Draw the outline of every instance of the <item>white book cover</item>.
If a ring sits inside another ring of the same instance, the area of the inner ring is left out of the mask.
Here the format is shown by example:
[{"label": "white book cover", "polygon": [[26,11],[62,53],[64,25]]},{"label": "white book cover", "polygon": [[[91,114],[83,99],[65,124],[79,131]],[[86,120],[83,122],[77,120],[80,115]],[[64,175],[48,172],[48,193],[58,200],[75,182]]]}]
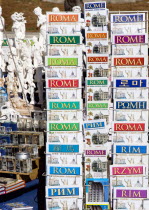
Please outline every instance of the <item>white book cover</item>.
[{"label": "white book cover", "polygon": [[140,54],[142,55],[135,55],[137,56],[131,55],[113,55],[111,61],[111,65],[114,66],[124,66],[122,67],[126,66],[124,67],[129,66],[127,67],[134,66],[140,66],[138,67],[147,66],[148,64],[148,57],[144,55]]},{"label": "white book cover", "polygon": [[47,89],[46,92],[46,98],[49,99],[56,100],[54,99],[67,100],[65,99],[69,100],[73,99],[71,100],[77,99],[75,100],[82,99],[82,89],[80,88],[74,88],[76,89],[72,88],[71,89],[69,88],[70,89],[67,88],[63,89],[65,88],[61,89],[60,88],[58,89]]},{"label": "white book cover", "polygon": [[82,55],[80,58],[79,55],[67,56],[63,56],[63,57],[59,55],[60,56],[45,56],[45,65],[46,67],[51,66],[60,66],[62,67],[67,66],[72,67],[70,66],[75,67],[82,67]]},{"label": "white book cover", "polygon": [[69,143],[65,144],[56,144],[46,143],[46,152],[47,154],[51,153],[55,153],[68,154],[66,153],[70,154],[74,154],[83,153],[83,142],[83,141],[79,143],[81,144],[75,144],[77,143],[73,144],[72,141],[69,145]]},{"label": "white book cover", "polygon": [[81,186],[72,186],[68,185],[66,188],[66,186],[64,187],[60,187],[56,186],[52,187],[47,187],[46,185],[46,197],[49,198],[58,198],[63,197],[61,198],[65,197],[72,198],[72,197],[77,198],[82,198],[83,196],[83,187]]},{"label": "white book cover", "polygon": [[142,99],[146,99],[148,96],[148,89],[146,88],[126,88],[125,86],[125,89],[119,88],[114,89],[114,98],[117,99],[125,99],[130,100],[135,99],[135,98],[139,100]]},{"label": "white book cover", "polygon": [[111,70],[112,77],[117,77],[117,78],[121,77],[129,79],[127,78],[136,78],[140,79],[140,77],[148,77],[148,69],[146,65],[146,67],[142,66],[119,66],[121,67],[117,66],[113,66],[112,65]]},{"label": "white book cover", "polygon": [[130,210],[135,209],[140,210],[144,209],[142,210],[147,210],[149,205],[149,201],[147,200],[140,200],[142,199],[138,200],[134,199],[133,200],[125,199],[121,200],[123,199],[115,199],[117,200],[113,200],[113,208],[116,210],[120,210],[118,209],[125,210]]},{"label": "white book cover", "polygon": [[80,45],[74,45],[76,46],[68,45],[70,46],[66,45],[57,45],[59,46],[55,45],[57,46],[53,45],[49,45],[48,48],[48,56],[63,56],[61,57],[70,56],[77,56],[82,57],[82,46]]},{"label": "white book cover", "polygon": [[65,110],[67,111],[62,110],[64,111],[57,111],[53,110],[53,111],[48,112],[47,116],[47,120],[50,121],[55,121],[57,122],[61,121],[59,122],[66,121],[75,121],[77,122],[81,120],[82,122],[83,116],[83,112],[81,111],[76,111],[72,110],[74,111],[70,110],[72,111]]},{"label": "white book cover", "polygon": [[107,159],[106,155],[105,157],[101,157],[97,156],[96,158],[96,156],[92,157],[85,156],[85,178],[107,178]]},{"label": "white book cover", "polygon": [[46,80],[46,88],[49,88],[53,90],[54,89],[74,89],[81,88],[82,86],[82,78],[67,78],[63,79],[55,78],[57,79],[53,78],[50,78]]},{"label": "white book cover", "polygon": [[107,24],[108,26],[108,17],[109,11],[110,10],[106,9],[106,2],[86,2],[84,5],[84,12],[86,28],[86,31],[107,31],[108,29]]},{"label": "white book cover", "polygon": [[79,12],[61,12],[55,13],[57,12],[48,12],[46,13],[47,19],[47,32],[50,34],[57,34],[55,35],[62,34],[69,34],[67,35],[74,34],[81,34],[81,24],[82,26],[81,19],[81,13]]},{"label": "white book cover", "polygon": [[72,210],[83,210],[83,206],[82,199],[72,198],[66,198],[68,199],[63,198],[59,199],[61,198],[56,199],[54,198],[52,199],[46,199],[46,205],[47,209],[51,210],[53,209],[57,209],[62,210],[70,208],[68,209]]},{"label": "white book cover", "polygon": [[69,111],[68,112],[71,110],[72,111],[82,111],[83,109],[83,105],[82,101],[83,103],[82,99],[78,100],[57,100],[59,101],[55,100],[47,100],[47,110],[52,111],[57,111],[55,112],[60,111],[60,112],[63,111],[67,111],[65,112]]},{"label": "white book cover", "polygon": [[145,13],[137,13],[132,12],[132,13],[111,14],[110,16],[111,28],[111,35],[120,34],[134,34],[139,33],[144,34],[146,31],[145,25],[146,27],[145,18]]},{"label": "white book cover", "polygon": [[[46,174],[47,176],[50,175],[50,177],[71,177],[82,176],[82,165],[80,161],[79,164],[80,165],[72,164],[57,164],[57,162],[54,164],[48,164],[47,162],[46,167]],[[57,161],[56,159],[53,161]],[[72,163],[72,158],[71,161]]]},{"label": "white book cover", "polygon": [[134,111],[142,112],[146,112],[148,108],[148,100],[144,99],[139,99],[141,100],[135,99],[129,100],[125,99],[121,99],[117,100],[115,98],[114,103],[114,109],[116,109],[116,111],[120,111],[121,110],[122,112],[129,111],[133,112]]},{"label": "white book cover", "polygon": [[65,66],[67,67],[47,67],[46,70],[45,78],[47,79],[52,78],[57,78],[61,79],[70,78],[70,79],[77,78],[81,78],[82,76],[82,67],[71,67],[67,66],[69,67]]},{"label": "white book cover", "polygon": [[112,124],[113,124],[112,126],[112,130],[115,132],[124,133],[122,132],[129,133],[143,132],[147,132],[148,130],[148,123],[140,121],[127,121],[129,122],[124,121],[118,122],[120,121],[113,121]]},{"label": "white book cover", "polygon": [[83,184],[82,176],[70,177],[68,179],[67,175],[66,177],[53,177],[47,176],[46,183],[46,184],[48,187],[52,187],[56,186],[58,187],[62,187],[66,186],[64,187],[71,186],[80,186],[81,184],[82,182]]},{"label": "white book cover", "polygon": [[61,121],[55,122],[57,121],[47,121],[47,131],[50,132],[78,132],[82,131],[82,121],[64,121],[66,122]]},{"label": "white book cover", "polygon": [[109,142],[109,136],[108,131],[109,133],[108,129],[99,129],[101,130],[97,129],[99,130],[95,129],[97,130],[86,130],[84,131],[85,143],[85,148],[88,149],[94,148],[95,146],[98,147],[103,147],[104,145],[106,148]]},{"label": "white book cover", "polygon": [[77,144],[79,145],[83,143],[83,137],[82,132],[74,132],[66,133],[68,132],[62,133],[52,132],[48,132],[47,135],[47,142],[50,143],[59,144],[57,145],[62,144]]},{"label": "white book cover", "polygon": [[112,137],[112,141],[113,143],[126,144],[126,145],[129,144],[133,143],[134,144],[140,144],[140,145],[142,144],[143,145],[147,143],[148,141],[148,135],[146,131],[146,133],[140,132],[142,133],[134,132],[135,133],[131,132],[128,133],[124,132],[119,133],[121,132],[117,133],[113,133]]},{"label": "white book cover", "polygon": [[86,70],[87,74],[88,79],[89,78],[96,77],[100,78],[105,77],[109,77],[110,73],[110,69],[107,63],[103,64],[105,63],[88,63],[87,61],[87,72]]},{"label": "white book cover", "polygon": [[58,151],[57,153],[53,154],[52,153],[50,154],[46,154],[46,165],[48,165],[55,166],[55,165],[59,167],[60,166],[66,166],[66,165],[70,166],[70,165],[74,167],[78,165],[81,166],[82,164],[82,155],[78,154],[71,154],[65,153],[60,155]]},{"label": "white book cover", "polygon": [[93,54],[91,53],[98,55],[98,56],[100,55],[109,54],[109,51],[110,49],[108,45],[108,32],[86,32],[85,37],[86,35],[86,50],[87,54]]}]

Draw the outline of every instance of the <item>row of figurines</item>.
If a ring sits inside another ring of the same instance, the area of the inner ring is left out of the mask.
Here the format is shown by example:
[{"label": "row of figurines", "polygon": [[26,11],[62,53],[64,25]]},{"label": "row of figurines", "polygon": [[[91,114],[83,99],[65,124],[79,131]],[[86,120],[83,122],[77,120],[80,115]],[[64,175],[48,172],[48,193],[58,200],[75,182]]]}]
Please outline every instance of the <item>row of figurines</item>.
[{"label": "row of figurines", "polygon": [[[24,108],[22,107],[23,105],[25,109],[25,103],[34,105],[35,104],[43,104],[43,82],[42,80],[44,68],[43,67],[43,63],[41,66],[41,64],[35,68],[32,63],[32,59],[31,55],[27,52],[27,54],[19,55],[18,56],[16,51],[14,55],[9,54],[4,57],[1,54],[2,63],[1,61],[1,87],[7,86],[6,87],[7,92],[9,100],[10,98],[12,98],[14,105],[12,105],[16,108],[21,108],[20,109]],[[17,70],[18,72],[17,77],[15,71],[15,66],[17,66]],[[19,96],[21,93],[22,95],[22,101]],[[15,100],[17,97],[18,99],[18,105]],[[40,56],[42,61],[43,57],[41,56]],[[4,60],[6,56],[7,60]],[[26,45],[27,49],[28,51],[28,47]],[[2,78],[4,76],[5,74],[5,78]],[[36,94],[35,93],[35,89],[36,91],[37,89]],[[23,47],[20,49],[23,50]],[[14,61],[15,59],[15,63],[14,65]],[[12,49],[14,48],[13,46]],[[6,76],[7,73],[7,78]],[[20,103],[20,107],[19,106]]]},{"label": "row of figurines", "polygon": [[0,171],[9,171],[23,173],[28,173],[32,172],[32,161],[31,159],[23,160],[18,160],[14,157],[1,157],[0,160]]},{"label": "row of figurines", "polygon": [[0,151],[1,157],[8,156],[10,157],[11,156],[15,157],[16,155],[16,153],[21,152],[29,153],[31,158],[37,158],[38,156],[38,146],[35,144],[31,145],[33,144],[26,144],[20,145],[19,143],[18,147],[16,146],[15,148],[14,145],[2,145],[1,143]]},{"label": "row of figurines", "polygon": [[37,147],[37,145],[39,146],[43,146],[44,144],[44,137],[43,132],[39,132],[23,131],[12,131],[8,133],[1,133],[0,136],[0,145],[3,146],[7,146],[7,145],[11,147],[12,146],[19,145],[20,148],[23,148],[25,145],[26,149],[29,145],[29,148],[27,149]]}]

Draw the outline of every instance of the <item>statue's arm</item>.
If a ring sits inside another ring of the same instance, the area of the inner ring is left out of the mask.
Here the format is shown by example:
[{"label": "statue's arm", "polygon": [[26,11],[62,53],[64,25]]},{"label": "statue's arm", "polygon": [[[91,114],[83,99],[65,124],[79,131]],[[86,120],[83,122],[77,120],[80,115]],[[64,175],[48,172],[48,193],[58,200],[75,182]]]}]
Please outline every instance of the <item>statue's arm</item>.
[{"label": "statue's arm", "polygon": [[37,22],[37,27],[38,27],[46,23],[46,16],[44,15],[41,17],[40,18]]},{"label": "statue's arm", "polygon": [[0,30],[4,30],[5,22],[5,21],[3,17],[0,17]]},{"label": "statue's arm", "polygon": [[40,20],[37,20],[37,27],[39,27],[41,25]]}]

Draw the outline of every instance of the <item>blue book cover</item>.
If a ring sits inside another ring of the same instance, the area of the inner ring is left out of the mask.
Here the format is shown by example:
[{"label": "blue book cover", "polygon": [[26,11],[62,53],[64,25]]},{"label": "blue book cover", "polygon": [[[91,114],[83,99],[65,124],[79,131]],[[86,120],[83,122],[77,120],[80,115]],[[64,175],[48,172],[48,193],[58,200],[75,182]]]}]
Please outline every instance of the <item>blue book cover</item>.
[{"label": "blue book cover", "polygon": [[23,202],[14,202],[12,203],[7,203],[3,204],[3,206],[2,210],[33,210],[33,207],[30,206]]}]

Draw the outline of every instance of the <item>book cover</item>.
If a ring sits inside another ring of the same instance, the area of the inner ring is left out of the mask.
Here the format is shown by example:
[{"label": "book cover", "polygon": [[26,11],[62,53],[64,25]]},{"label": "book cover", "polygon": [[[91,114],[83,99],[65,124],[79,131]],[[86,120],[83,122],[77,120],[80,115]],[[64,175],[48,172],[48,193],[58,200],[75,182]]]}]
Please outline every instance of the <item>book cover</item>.
[{"label": "book cover", "polygon": [[6,193],[4,189],[3,191],[0,191],[0,195],[2,195]]},{"label": "book cover", "polygon": [[3,209],[6,210],[33,210],[33,207],[30,206],[23,202],[15,202],[13,203],[7,203],[3,204]]},{"label": "book cover", "polygon": [[7,187],[12,186],[19,183],[24,183],[24,181],[22,180],[13,179],[13,178],[0,177],[0,188],[3,187]]},{"label": "book cover", "polygon": [[5,190],[5,188],[0,186],[0,192],[4,190]]},{"label": "book cover", "polygon": [[16,187],[21,185],[25,185],[25,182],[23,181],[21,182],[16,183],[12,185],[10,185],[5,187],[5,190],[8,190],[12,188],[16,188]]},{"label": "book cover", "polygon": [[5,190],[6,194],[7,194],[14,191],[21,189],[25,187],[25,185],[21,185],[19,186],[14,188],[8,189],[10,190]]}]

